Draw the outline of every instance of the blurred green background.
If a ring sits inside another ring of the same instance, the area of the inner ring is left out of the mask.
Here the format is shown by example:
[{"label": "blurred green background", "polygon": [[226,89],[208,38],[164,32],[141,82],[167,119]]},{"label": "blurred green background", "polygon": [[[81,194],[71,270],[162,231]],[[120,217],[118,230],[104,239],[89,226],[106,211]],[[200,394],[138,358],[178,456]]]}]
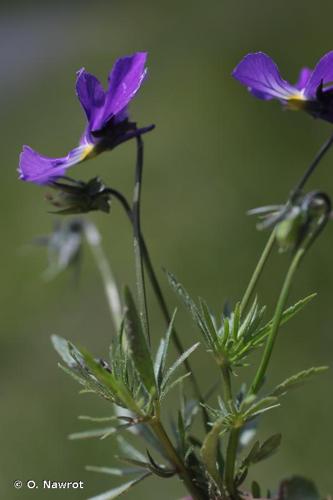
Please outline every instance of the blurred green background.
[{"label": "blurred green background", "polygon": [[[312,2],[301,0],[275,2],[207,0],[157,1],[148,0],[44,2],[18,1],[1,3],[0,37],[1,71],[0,85],[2,154],[1,189],[2,236],[1,253],[1,444],[0,497],[4,499],[49,498],[83,499],[112,487],[118,480],[83,470],[85,465],[112,465],[113,440],[69,442],[66,436],[71,432],[89,427],[76,419],[78,414],[109,415],[110,407],[93,396],[78,396],[78,386],[56,367],[58,360],[48,338],[55,332],[105,357],[112,332],[100,280],[87,250],[78,287],[67,273],[47,284],[40,277],[47,264],[46,252],[29,244],[35,236],[50,232],[54,219],[43,199],[43,188],[18,182],[16,170],[21,144],[28,144],[49,156],[61,156],[75,145],[83,129],[84,117],[74,93],[75,71],[83,66],[104,80],[116,57],[138,50],[149,51],[149,77],[130,110],[139,124],[157,123],[156,130],[145,137],[146,151],[143,208],[143,229],[172,308],[178,301],[168,289],[161,266],[173,271],[195,296],[201,295],[218,311],[225,300],[239,300],[267,235],[255,231],[255,221],[245,215],[247,208],[283,201],[332,128],[301,113],[282,112],[278,104],[255,101],[229,74],[245,53],[262,50],[274,57],[286,78],[295,81],[301,65],[313,66],[320,56],[333,47],[332,26],[333,6],[331,1]],[[281,451],[268,462],[253,469],[251,477],[273,488],[282,477],[297,473],[315,478],[323,494],[333,491],[332,468],[332,371],[284,399],[283,406],[263,419],[260,437],[280,430],[284,436]],[[270,374],[270,384],[311,365],[332,364],[332,230],[330,225],[307,257],[293,287],[291,301],[316,290],[320,294],[304,312],[284,328],[277,345]],[[133,284],[133,262],[131,236],[127,222],[116,203],[110,217],[99,213],[91,218],[99,225],[119,282]],[[106,182],[130,195],[133,183],[134,143],[130,143],[72,170],[73,176],[84,179],[100,174]],[[288,255],[275,255],[260,285],[259,297],[271,310],[289,259]],[[126,497],[130,499],[177,499],[185,492],[177,481],[148,480]],[[85,491],[14,490],[12,482],[17,479],[84,480]],[[192,357],[203,388],[210,386],[219,376],[203,348]],[[310,185],[333,194],[333,152],[328,154]],[[178,314],[178,327],[187,346],[199,336],[183,310]],[[160,337],[164,327],[152,297],[150,308],[155,341]],[[244,369],[239,376],[250,376]]]}]

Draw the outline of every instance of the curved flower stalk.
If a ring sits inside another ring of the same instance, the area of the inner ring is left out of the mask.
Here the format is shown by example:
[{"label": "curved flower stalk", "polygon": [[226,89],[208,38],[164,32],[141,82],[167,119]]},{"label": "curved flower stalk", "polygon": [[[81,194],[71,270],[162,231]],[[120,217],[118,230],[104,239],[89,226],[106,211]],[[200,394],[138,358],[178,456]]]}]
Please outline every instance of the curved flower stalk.
[{"label": "curved flower stalk", "polygon": [[267,100],[278,99],[287,109],[296,110],[304,110],[316,118],[320,118],[329,122],[333,123],[333,51],[330,51],[321,58],[313,71],[306,67],[302,68],[299,74],[298,80],[295,84],[291,84],[282,78],[278,68],[274,61],[266,54],[262,52],[248,54],[238,65],[233,72],[234,78],[247,87],[250,92],[256,97],[263,100]]},{"label": "curved flower stalk", "polygon": [[39,153],[28,146],[24,146],[20,156],[19,169],[20,179],[38,184],[47,184],[64,176],[69,168],[108,150],[114,149],[117,145],[151,130],[153,126],[138,129],[136,123],[129,121],[128,106],[142,85],[147,72],[145,65],[148,53],[138,52],[133,55],[121,58],[116,61],[108,77],[108,89],[105,91],[98,79],[83,68],[77,72],[76,93],[87,119],[87,126],[80,140],[79,145],[69,152],[67,156],[58,158],[50,158]]}]

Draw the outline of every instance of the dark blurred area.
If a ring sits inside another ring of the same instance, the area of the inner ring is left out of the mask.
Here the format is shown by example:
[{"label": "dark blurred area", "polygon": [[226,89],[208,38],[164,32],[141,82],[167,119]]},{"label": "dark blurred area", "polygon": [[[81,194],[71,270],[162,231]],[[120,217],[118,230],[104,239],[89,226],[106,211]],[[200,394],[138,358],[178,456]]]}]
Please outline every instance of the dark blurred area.
[{"label": "dark blurred area", "polygon": [[[143,229],[171,308],[179,304],[169,289],[161,266],[173,272],[195,296],[203,296],[215,311],[221,310],[226,299],[233,303],[241,297],[268,234],[256,232],[254,220],[244,214],[251,207],[281,202],[331,131],[331,126],[301,113],[282,112],[278,103],[264,103],[253,98],[230,76],[233,68],[247,52],[263,50],[276,60],[284,77],[294,82],[301,66],[313,66],[324,53],[333,48],[332,26],[333,4],[327,0],[318,3],[298,0],[291,2],[196,0],[159,2],[148,0],[45,2],[17,1],[1,2],[0,37],[0,84],[2,155],[1,186],[2,227],[1,262],[1,442],[0,497],[4,499],[86,498],[117,485],[118,479],[85,471],[85,465],[113,465],[114,442],[111,437],[105,440],[67,441],[68,433],[89,428],[89,424],[76,420],[78,415],[106,416],[113,410],[94,396],[78,395],[79,387],[57,368],[58,359],[50,344],[50,334],[58,334],[106,358],[112,330],[100,280],[88,250],[84,253],[79,284],[67,273],[46,284],[41,277],[48,261],[45,251],[32,245],[33,238],[51,231],[55,219],[43,199],[45,189],[18,181],[16,169],[21,145],[27,144],[46,155],[61,157],[77,143],[84,126],[84,116],[74,92],[75,72],[82,66],[105,81],[115,58],[141,50],[149,51],[149,76],[131,107],[131,115],[141,125],[156,123],[156,129],[145,137],[145,164],[143,198]],[[323,495],[333,491],[332,468],[332,374],[331,370],[285,398],[282,407],[263,418],[259,437],[264,438],[279,430],[284,435],[280,453],[252,470],[250,477],[273,489],[280,479],[298,473],[315,479]],[[291,302],[317,290],[319,296],[281,331],[267,383],[273,384],[309,366],[331,364],[333,346],[331,308],[333,275],[332,262],[333,233],[330,225],[304,261],[293,288]],[[115,202],[110,215],[96,214],[90,218],[99,226],[118,282],[134,285],[134,267],[130,226]],[[73,168],[70,175],[85,180],[99,174],[107,183],[131,196],[134,175],[135,143],[129,143],[108,154]],[[271,312],[290,256],[275,254],[271,261],[259,287],[259,299]],[[177,499],[185,492],[176,480],[149,479],[126,496],[130,499]],[[84,480],[85,491],[14,490],[13,480]],[[202,347],[193,357],[202,388],[208,389],[220,376]],[[333,150],[324,160],[309,186],[333,193]],[[200,336],[185,312],[180,308],[177,325],[187,347]],[[165,330],[153,296],[149,296],[154,344]],[[167,422],[178,396],[174,393],[165,409]],[[250,377],[251,368],[239,370],[239,380]]]}]

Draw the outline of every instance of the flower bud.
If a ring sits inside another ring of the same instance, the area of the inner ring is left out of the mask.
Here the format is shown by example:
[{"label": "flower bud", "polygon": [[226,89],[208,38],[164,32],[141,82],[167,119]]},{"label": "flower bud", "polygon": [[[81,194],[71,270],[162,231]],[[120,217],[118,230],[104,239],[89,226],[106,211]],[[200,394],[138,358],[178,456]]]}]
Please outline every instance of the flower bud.
[{"label": "flower bud", "polygon": [[289,250],[295,248],[299,242],[301,238],[303,228],[304,220],[304,215],[300,207],[294,205],[290,210],[282,221],[277,224],[276,229],[276,238],[279,248],[280,252],[284,252]]},{"label": "flower bud", "polygon": [[298,248],[303,242],[306,246],[316,238],[328,220],[331,209],[331,202],[329,197],[323,192],[314,191],[300,197],[290,206],[287,205],[282,217],[276,226],[276,238],[281,252]]},{"label": "flower bud", "polygon": [[86,213],[92,211],[102,211],[108,213],[110,210],[110,193],[103,183],[100,178],[96,177],[87,182],[77,181],[68,178],[64,178],[66,182],[54,182],[48,184],[56,193],[47,193],[46,198],[54,207],[61,209],[55,212],[62,215],[71,214]]}]

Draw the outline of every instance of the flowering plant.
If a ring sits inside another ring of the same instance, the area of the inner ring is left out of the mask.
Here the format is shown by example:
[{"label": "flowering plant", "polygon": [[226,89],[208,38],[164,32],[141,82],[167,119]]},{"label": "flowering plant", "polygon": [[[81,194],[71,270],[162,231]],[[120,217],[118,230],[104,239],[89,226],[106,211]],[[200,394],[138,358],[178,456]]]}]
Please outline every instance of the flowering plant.
[{"label": "flowering plant", "polygon": [[[153,125],[141,128],[129,119],[128,105],[141,86],[146,75],[146,54],[141,52],[118,60],[110,73],[108,91],[104,90],[97,78],[82,69],[77,74],[76,92],[87,117],[87,126],[78,146],[62,158],[48,158],[25,146],[20,158],[19,171],[22,180],[46,186],[54,191],[46,196],[60,214],[80,214],[96,210],[108,213],[113,200],[120,203],[133,229],[136,276],[136,298],[127,286],[122,297],[102,245],[97,227],[87,220],[75,217],[58,224],[50,236],[41,240],[49,248],[50,262],[49,274],[53,275],[78,261],[83,241],[87,241],[92,250],[103,281],[115,332],[107,360],[98,358],[61,337],[53,336],[52,341],[62,360],[61,368],[83,387],[83,392],[93,392],[103,398],[113,411],[107,418],[84,417],[91,422],[110,421],[109,425],[73,434],[72,439],[114,436],[121,452],[119,468],[88,466],[90,471],[131,478],[122,484],[96,496],[94,500],[115,499],[152,474],[164,479],[179,477],[193,500],[273,498],[277,500],[317,500],[321,498],[313,481],[295,476],[285,480],[265,493],[250,472],[252,466],[270,457],[280,447],[281,435],[277,433],[260,442],[254,439],[262,415],[275,409],[285,395],[311,377],[326,370],[326,366],[312,367],[291,375],[275,387],[271,387],[267,374],[276,340],[281,326],[292,318],[312,300],[314,293],[288,306],[290,286],[305,256],[330,219],[331,203],[329,196],[322,191],[304,192],[305,184],[333,143],[333,135],[329,138],[283,204],[257,208],[249,212],[260,216],[259,228],[271,229],[271,234],[243,295],[234,305],[225,307],[222,313],[214,314],[204,299],[195,300],[171,272],[166,273],[169,284],[191,316],[201,339],[186,349],[176,328],[176,311],[171,314],[155,272],[141,228],[140,208],[143,165],[143,134],[153,129]],[[250,54],[234,69],[233,76],[248,88],[253,95],[264,100],[277,99],[289,109],[300,109],[329,122],[333,122],[333,51],[320,60],[314,71],[304,68],[297,83],[293,86],[282,79],[274,62],[264,53]],[[87,183],[67,177],[67,170],[74,165],[109,150],[130,139],[135,139],[137,148],[134,189],[132,203],[119,191],[95,176]],[[264,304],[260,304],[254,294],[259,279],[271,254],[276,249],[290,253],[290,263],[272,317],[267,319]],[[199,348],[206,351],[220,371],[221,381],[210,390],[203,392],[190,362],[190,355]],[[150,283],[165,321],[165,331],[157,340],[151,335],[146,292],[146,278]],[[173,414],[171,430],[165,424],[165,398],[176,386],[180,390],[179,406]],[[244,379],[236,391],[235,375],[242,377],[254,351],[259,351],[260,357],[253,380]],[[143,453],[130,441],[133,434],[144,440],[147,451]],[[178,358],[172,363],[168,358],[171,342],[178,352]],[[152,348],[153,340],[159,341],[157,349]],[[192,425],[200,418],[201,427]],[[253,483],[244,483],[250,477]]]}]

